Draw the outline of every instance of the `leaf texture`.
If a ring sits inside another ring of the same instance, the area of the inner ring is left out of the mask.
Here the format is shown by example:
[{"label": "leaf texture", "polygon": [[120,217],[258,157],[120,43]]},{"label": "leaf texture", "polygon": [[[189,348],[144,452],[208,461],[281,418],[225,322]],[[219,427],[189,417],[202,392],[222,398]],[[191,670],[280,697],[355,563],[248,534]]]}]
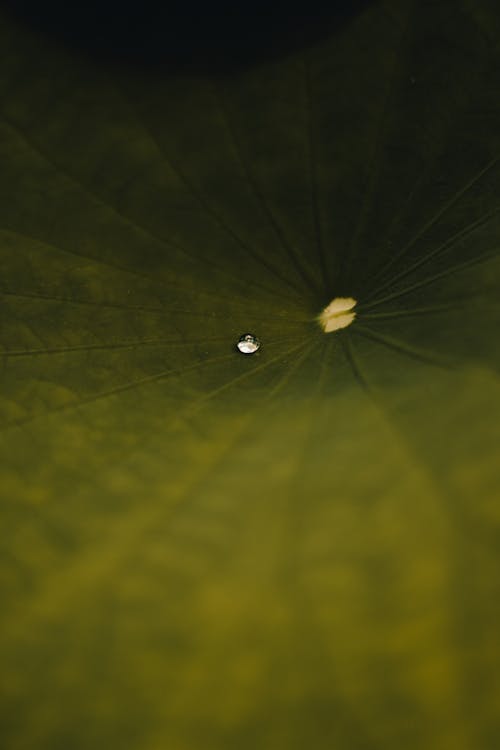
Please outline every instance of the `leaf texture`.
[{"label": "leaf texture", "polygon": [[[2,500],[1,582],[2,746],[11,750],[127,748],[184,750],[341,748],[351,750],[491,750],[500,740],[498,396],[500,189],[500,13],[494,2],[374,2],[330,35],[286,56],[229,74],[172,75],[88,60],[2,16],[0,83],[0,452]],[[323,335],[315,317],[336,296],[356,298],[356,320],[345,330]],[[263,348],[251,358],[239,355],[234,344],[246,331],[259,335]]]}]

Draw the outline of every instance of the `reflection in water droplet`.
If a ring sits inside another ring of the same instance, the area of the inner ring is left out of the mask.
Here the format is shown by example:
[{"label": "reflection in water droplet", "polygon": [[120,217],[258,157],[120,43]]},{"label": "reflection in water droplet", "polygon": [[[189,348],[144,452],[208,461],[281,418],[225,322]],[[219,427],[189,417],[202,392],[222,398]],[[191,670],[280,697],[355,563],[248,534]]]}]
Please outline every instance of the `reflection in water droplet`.
[{"label": "reflection in water droplet", "polygon": [[238,341],[236,346],[240,352],[246,355],[253,354],[260,348],[261,344],[260,340],[252,334],[246,333],[241,336]]}]

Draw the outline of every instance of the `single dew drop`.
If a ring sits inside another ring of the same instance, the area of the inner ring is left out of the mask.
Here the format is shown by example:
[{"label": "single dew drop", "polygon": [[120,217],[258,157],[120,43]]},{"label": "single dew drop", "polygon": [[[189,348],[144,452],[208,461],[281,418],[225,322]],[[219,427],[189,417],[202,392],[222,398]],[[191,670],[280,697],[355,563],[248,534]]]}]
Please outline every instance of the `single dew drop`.
[{"label": "single dew drop", "polygon": [[260,340],[254,335],[249,333],[241,335],[236,345],[238,350],[243,354],[248,355],[254,354],[260,348],[261,344]]}]

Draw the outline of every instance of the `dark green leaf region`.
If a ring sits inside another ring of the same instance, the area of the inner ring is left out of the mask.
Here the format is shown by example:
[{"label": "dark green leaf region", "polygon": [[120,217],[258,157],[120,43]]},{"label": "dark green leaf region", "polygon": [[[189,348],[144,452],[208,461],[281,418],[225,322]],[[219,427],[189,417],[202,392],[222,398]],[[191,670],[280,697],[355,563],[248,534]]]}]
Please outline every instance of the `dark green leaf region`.
[{"label": "dark green leaf region", "polygon": [[[5,9],[0,14],[0,471],[2,535],[0,545],[0,747],[7,750],[490,750],[500,747],[500,479],[499,475],[500,9],[494,0],[388,0],[364,4],[281,54],[261,54],[236,66],[139,65],[110,55],[106,60]],[[262,344],[250,356],[242,356],[236,345],[248,333]]]}]

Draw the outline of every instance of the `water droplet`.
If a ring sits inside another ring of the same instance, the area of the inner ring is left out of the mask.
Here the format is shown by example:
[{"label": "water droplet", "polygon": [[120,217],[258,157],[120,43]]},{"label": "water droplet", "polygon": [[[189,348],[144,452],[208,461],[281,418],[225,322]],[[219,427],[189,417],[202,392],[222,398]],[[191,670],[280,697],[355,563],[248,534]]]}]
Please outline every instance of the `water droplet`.
[{"label": "water droplet", "polygon": [[241,335],[236,345],[238,350],[242,353],[246,355],[250,355],[255,353],[260,348],[261,344],[260,340],[254,335],[249,333]]}]

